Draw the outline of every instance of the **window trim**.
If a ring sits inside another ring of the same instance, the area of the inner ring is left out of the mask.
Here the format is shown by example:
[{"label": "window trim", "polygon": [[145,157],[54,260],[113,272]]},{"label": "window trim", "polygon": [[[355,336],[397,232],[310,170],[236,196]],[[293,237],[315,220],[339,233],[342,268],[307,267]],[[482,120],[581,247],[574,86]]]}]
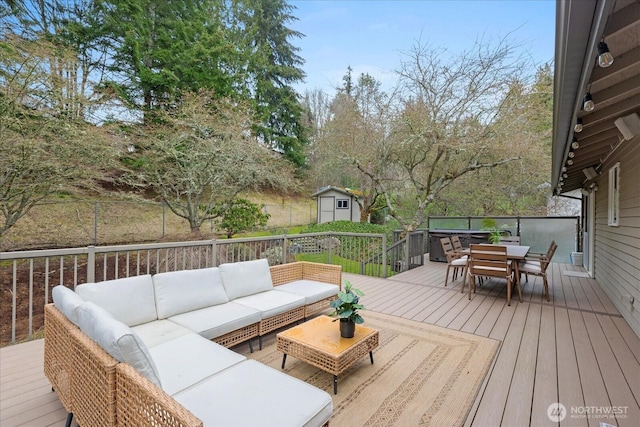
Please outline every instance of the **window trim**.
[{"label": "window trim", "polygon": [[616,162],[609,170],[608,194],[608,226],[619,226],[619,219],[620,205],[619,201],[620,185],[620,163]]},{"label": "window trim", "polygon": [[[336,199],[336,209],[349,209],[349,199],[347,198],[345,199]],[[345,206],[340,206],[341,202],[345,202]]]}]

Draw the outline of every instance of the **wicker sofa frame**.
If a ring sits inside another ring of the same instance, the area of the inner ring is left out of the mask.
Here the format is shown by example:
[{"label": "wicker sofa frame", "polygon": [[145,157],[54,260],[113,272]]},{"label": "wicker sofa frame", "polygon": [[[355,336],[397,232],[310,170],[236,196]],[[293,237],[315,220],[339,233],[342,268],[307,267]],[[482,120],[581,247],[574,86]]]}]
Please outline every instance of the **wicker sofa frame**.
[{"label": "wicker sofa frame", "polygon": [[[44,372],[69,414],[66,425],[70,426],[73,416],[79,425],[88,425],[102,427],[139,425],[199,427],[203,425],[201,421],[161,389],[139,374],[128,364],[119,362],[86,335],[51,303],[44,306],[45,319]],[[294,309],[228,333],[212,340],[228,348],[253,338],[258,337],[314,314],[328,309],[331,297],[312,304]],[[341,286],[341,266],[314,263],[302,261],[270,267],[273,285],[277,286],[297,280],[315,280]]]}]

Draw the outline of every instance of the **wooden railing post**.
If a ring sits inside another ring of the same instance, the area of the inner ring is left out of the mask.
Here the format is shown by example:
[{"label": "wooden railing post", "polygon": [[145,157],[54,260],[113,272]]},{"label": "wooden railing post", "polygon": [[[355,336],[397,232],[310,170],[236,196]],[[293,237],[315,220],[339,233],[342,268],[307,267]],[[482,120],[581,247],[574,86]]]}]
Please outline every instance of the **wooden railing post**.
[{"label": "wooden railing post", "polygon": [[382,265],[383,271],[382,276],[383,278],[387,278],[387,243],[386,234],[382,236]]},{"label": "wooden railing post", "polygon": [[287,240],[288,240],[286,235],[283,235],[283,249],[282,260],[282,264],[286,264],[287,262]]},{"label": "wooden railing post", "polygon": [[405,237],[405,246],[404,261],[402,265],[401,271],[403,272],[408,271],[409,267],[410,259],[410,243],[411,233],[407,233]]},{"label": "wooden railing post", "polygon": [[95,283],[95,246],[91,245],[87,247],[87,274],[86,283]]}]

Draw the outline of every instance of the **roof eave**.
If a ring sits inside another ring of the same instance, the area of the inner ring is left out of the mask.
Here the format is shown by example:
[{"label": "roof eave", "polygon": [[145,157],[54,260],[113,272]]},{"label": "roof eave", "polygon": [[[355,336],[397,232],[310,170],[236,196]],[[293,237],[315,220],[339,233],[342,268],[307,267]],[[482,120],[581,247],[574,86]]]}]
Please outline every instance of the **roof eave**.
[{"label": "roof eave", "polygon": [[560,188],[560,179],[568,154],[573,135],[573,126],[581,109],[597,52],[596,46],[604,33],[607,18],[613,10],[615,0],[602,0],[591,2],[580,0],[558,0],[556,6],[556,34],[554,84],[553,138],[552,143],[552,187],[555,194],[571,191],[578,188]]}]

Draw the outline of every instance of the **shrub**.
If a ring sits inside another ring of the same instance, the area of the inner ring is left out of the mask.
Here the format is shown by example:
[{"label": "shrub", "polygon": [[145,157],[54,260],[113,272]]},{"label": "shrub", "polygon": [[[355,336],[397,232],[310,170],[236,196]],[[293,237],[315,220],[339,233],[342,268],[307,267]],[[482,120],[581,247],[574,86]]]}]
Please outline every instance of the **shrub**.
[{"label": "shrub", "polygon": [[[339,241],[337,237],[332,238],[336,240],[332,248],[333,253],[341,256],[347,259],[359,262],[370,258],[372,254],[382,251],[381,242],[378,240],[372,240],[367,244],[363,246],[361,237],[349,236],[339,236]],[[301,233],[318,233],[322,232],[351,233],[360,233],[383,234],[387,235],[387,241],[391,242],[392,234],[392,230],[385,226],[366,223],[361,223],[346,221],[336,221],[332,222],[319,224],[313,224],[305,228]],[[328,239],[324,238],[322,246],[318,239],[318,243],[320,248],[326,251]]]},{"label": "shrub", "polygon": [[312,224],[303,229],[300,233],[307,233],[326,232],[330,231],[337,232],[365,233],[384,234],[390,235],[390,229],[382,225],[347,221],[336,221],[320,224]]},{"label": "shrub", "polygon": [[267,259],[270,266],[277,265],[282,263],[283,255],[283,248],[278,246],[272,247],[265,250],[260,254],[260,259]]}]

